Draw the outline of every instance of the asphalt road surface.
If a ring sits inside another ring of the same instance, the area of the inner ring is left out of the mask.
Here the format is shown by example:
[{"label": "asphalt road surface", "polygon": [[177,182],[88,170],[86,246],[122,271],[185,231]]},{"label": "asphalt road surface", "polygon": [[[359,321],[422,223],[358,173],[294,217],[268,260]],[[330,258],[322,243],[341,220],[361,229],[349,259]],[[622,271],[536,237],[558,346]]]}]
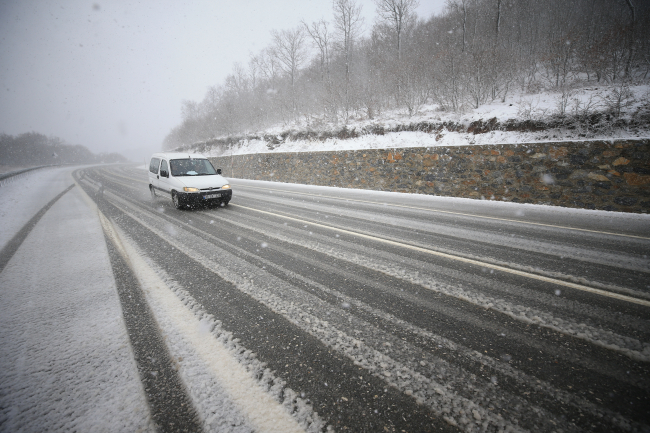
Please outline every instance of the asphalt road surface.
[{"label": "asphalt road surface", "polygon": [[[86,168],[75,172],[77,183],[94,201],[103,216],[107,243],[129,334],[153,416],[163,430],[265,431],[263,408],[268,397],[293,415],[286,422],[306,431],[405,432],[448,431],[498,431],[571,432],[650,431],[650,219],[616,213],[571,211],[541,206],[527,206],[237,180],[232,180],[233,198],[228,206],[177,210],[167,198],[150,199],[146,171],[132,166]],[[172,300],[164,301],[168,292],[204,327],[196,339],[177,337],[189,319],[176,318]],[[232,368],[209,380],[201,369],[229,365],[224,350],[253,382],[236,379]],[[264,394],[247,398],[246,391],[258,387]]]}]

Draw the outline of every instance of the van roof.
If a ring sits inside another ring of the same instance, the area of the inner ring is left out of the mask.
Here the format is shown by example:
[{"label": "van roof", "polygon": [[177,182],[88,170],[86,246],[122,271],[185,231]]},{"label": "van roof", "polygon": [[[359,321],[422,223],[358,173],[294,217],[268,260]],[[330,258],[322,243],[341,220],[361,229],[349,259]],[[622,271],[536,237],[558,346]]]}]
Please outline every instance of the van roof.
[{"label": "van roof", "polygon": [[170,152],[164,152],[160,153],[154,153],[151,158],[158,157],[156,158],[175,159],[185,159],[189,158],[196,159],[207,159],[206,157],[200,154],[194,153]]}]

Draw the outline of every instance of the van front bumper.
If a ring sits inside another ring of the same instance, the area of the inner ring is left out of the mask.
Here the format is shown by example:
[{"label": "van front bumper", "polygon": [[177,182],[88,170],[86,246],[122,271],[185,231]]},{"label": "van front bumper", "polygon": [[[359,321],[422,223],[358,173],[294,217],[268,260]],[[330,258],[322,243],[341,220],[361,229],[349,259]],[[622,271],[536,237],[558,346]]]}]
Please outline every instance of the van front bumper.
[{"label": "van front bumper", "polygon": [[189,205],[193,205],[215,203],[226,203],[230,201],[232,197],[232,189],[216,189],[214,190],[207,190],[194,193],[187,193],[183,192],[179,193],[179,198],[182,203]]}]

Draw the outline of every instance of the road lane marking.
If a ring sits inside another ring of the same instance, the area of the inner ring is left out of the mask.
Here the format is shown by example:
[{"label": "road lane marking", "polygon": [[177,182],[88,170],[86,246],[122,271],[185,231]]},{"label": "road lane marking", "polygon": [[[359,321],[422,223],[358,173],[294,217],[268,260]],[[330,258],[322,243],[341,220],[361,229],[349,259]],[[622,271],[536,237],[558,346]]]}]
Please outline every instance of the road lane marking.
[{"label": "road lane marking", "polygon": [[590,287],[578,284],[556,279],[509,268],[502,266],[441,252],[365,234],[309,221],[276,213],[261,210],[240,205],[233,205],[231,202],[230,207],[237,207],[265,214],[292,220],[303,224],[307,224],[379,242],[393,246],[410,249],[416,251],[452,260],[496,270],[520,276],[570,288],[616,299],[648,307],[650,307],[650,301]]},{"label": "road lane marking", "polygon": [[547,224],[505,218],[485,216],[459,212],[448,211],[419,207],[363,200],[347,198],[342,198],[331,196],[281,190],[266,188],[238,185],[234,184],[238,188],[244,188],[264,190],[269,191],[282,192],[292,194],[342,200],[354,202],[396,207],[417,210],[463,216],[509,222],[555,228],[593,233],[642,239],[650,241],[650,237],[602,231]]}]

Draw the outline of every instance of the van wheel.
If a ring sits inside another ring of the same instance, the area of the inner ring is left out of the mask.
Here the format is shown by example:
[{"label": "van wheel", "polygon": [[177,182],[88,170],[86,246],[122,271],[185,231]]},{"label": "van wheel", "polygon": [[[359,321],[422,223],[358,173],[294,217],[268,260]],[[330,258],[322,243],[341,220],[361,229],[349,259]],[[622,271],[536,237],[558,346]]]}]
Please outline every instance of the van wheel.
[{"label": "van wheel", "polygon": [[157,195],[152,185],[149,185],[150,192],[151,196],[151,200],[155,202],[157,198]]},{"label": "van wheel", "polygon": [[181,209],[183,205],[180,198],[178,194],[174,191],[173,193],[172,191],[172,198],[174,205],[177,209]]}]

